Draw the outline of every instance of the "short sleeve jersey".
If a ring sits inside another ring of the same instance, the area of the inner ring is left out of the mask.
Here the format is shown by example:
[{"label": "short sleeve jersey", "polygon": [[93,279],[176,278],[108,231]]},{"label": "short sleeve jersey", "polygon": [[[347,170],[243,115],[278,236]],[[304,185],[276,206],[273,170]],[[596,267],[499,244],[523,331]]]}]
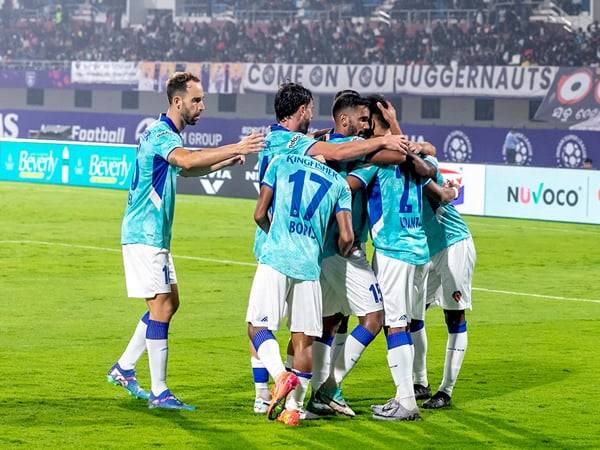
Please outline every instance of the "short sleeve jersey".
[{"label": "short sleeve jersey", "polygon": [[[352,203],[352,224],[356,242],[365,243],[368,237],[368,220],[366,208],[366,192],[362,190],[353,194]],[[327,230],[324,251],[324,258],[332,256],[336,254],[338,250],[337,240],[339,235],[339,230],[337,221],[332,221]],[[338,172],[344,178],[355,168],[364,162],[364,157],[351,161],[338,161],[327,164]],[[363,139],[356,136],[347,136],[337,133],[331,133],[326,142],[339,144],[359,140]]]},{"label": "short sleeve jersey", "polygon": [[[258,160],[259,174],[259,181],[261,184],[265,175],[267,167],[273,158],[278,155],[306,155],[310,149],[317,141],[299,132],[292,132],[278,124],[273,124],[265,139],[265,147],[259,154]],[[266,239],[266,235],[260,227],[258,226],[255,234],[254,251],[255,256],[258,261],[260,256],[262,247]]]},{"label": "short sleeve jersey", "polygon": [[137,150],[134,173],[128,196],[128,201],[122,225],[121,244],[144,244],[159,248],[170,249],[170,245],[174,212],[176,189],[176,177],[181,169],[168,163],[168,156],[175,148],[183,147],[182,139],[172,121],[166,115],[161,114],[160,118],[149,126],[141,136]]},{"label": "short sleeve jersey", "polygon": [[429,255],[426,236],[422,226],[421,212],[422,208],[422,187],[432,180],[422,181],[421,177],[416,176],[397,165],[384,166],[366,165],[352,171],[350,175],[359,179],[366,189],[368,201],[368,211],[371,235],[374,246],[377,250],[386,256],[400,260],[413,265],[419,265],[427,263],[429,259]]},{"label": "short sleeve jersey", "polygon": [[271,226],[261,250],[259,262],[268,265],[289,277],[301,280],[318,280],[320,275],[320,265],[322,258],[325,233],[333,214],[344,210],[351,211],[351,193],[346,180],[329,167],[310,157],[291,155],[282,155],[274,158],[266,171],[262,184],[270,187],[273,191]]},{"label": "short sleeve jersey", "polygon": [[[455,243],[471,237],[470,230],[452,203],[443,205],[425,196],[423,211],[423,225],[427,238],[430,255],[432,256],[449,247]],[[439,169],[439,165],[437,159],[428,155],[424,160],[436,168],[436,183],[442,187],[444,179]]]}]

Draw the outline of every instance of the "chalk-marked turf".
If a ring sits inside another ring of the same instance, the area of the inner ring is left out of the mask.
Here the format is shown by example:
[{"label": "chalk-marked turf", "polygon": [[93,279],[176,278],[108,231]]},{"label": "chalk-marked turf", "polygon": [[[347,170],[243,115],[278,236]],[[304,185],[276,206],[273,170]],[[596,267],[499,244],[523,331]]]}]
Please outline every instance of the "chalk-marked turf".
[{"label": "chalk-marked turf", "polygon": [[[26,244],[56,246],[70,248],[82,249],[100,251],[115,253],[121,253],[121,249],[84,245],[55,242],[31,240],[0,240],[0,244]],[[574,301],[600,304],[600,300],[577,298],[518,292],[473,287],[472,290],[477,291],[495,293],[506,295],[519,296],[562,301]],[[216,263],[221,264],[254,267],[256,263],[251,263],[239,261],[200,257],[181,255],[173,255],[174,258]]]}]

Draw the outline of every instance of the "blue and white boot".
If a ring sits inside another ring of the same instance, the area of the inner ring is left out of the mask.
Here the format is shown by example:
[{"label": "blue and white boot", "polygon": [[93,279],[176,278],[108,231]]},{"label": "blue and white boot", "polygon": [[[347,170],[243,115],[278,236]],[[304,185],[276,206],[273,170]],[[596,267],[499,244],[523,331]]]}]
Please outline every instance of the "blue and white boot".
[{"label": "blue and white boot", "polygon": [[138,383],[136,377],[135,369],[125,370],[120,367],[118,363],[116,364],[112,366],[107,375],[107,381],[111,384],[122,387],[133,397],[143,400],[147,400],[150,398],[150,394],[141,388]]}]

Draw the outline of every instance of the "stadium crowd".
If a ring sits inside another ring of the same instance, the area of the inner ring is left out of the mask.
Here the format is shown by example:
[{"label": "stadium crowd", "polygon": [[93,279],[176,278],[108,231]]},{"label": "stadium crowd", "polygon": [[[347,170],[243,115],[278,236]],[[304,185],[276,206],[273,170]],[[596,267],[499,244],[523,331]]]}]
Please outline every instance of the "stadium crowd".
[{"label": "stadium crowd", "polygon": [[266,62],[354,64],[371,63],[402,64],[479,64],[483,65],[530,64],[565,66],[594,66],[600,64],[600,27],[596,21],[586,30],[569,31],[563,27],[531,22],[511,9],[491,16],[480,12],[470,24],[448,24],[440,21],[429,24],[407,24],[394,20],[390,24],[374,22],[358,25],[349,20],[329,21],[274,20],[267,22],[220,22],[175,24],[170,16],[157,17],[142,27],[122,27],[115,22],[97,23],[78,21],[67,16],[40,21],[34,25],[28,20],[5,21],[0,29],[0,61],[37,60],[126,60]]}]

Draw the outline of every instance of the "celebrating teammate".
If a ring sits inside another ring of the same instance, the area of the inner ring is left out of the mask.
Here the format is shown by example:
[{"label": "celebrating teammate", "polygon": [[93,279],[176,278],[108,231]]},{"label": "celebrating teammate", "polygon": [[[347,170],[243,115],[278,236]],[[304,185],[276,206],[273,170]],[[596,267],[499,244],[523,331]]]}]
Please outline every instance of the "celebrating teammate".
[{"label": "celebrating teammate", "polygon": [[[303,407],[304,399],[312,371],[312,343],[314,338],[322,336],[322,309],[321,290],[319,282],[323,243],[327,226],[334,211],[340,232],[337,244],[342,255],[348,255],[353,242],[351,218],[351,193],[345,180],[333,170],[315,159],[306,156],[280,155],[275,157],[269,165],[263,178],[261,189],[255,212],[255,220],[264,232],[266,238],[261,250],[258,266],[252,286],[246,320],[248,324],[248,333],[259,358],[275,381],[272,398],[267,413],[269,418],[278,420],[288,425],[298,425],[300,419],[306,417]],[[278,345],[272,332],[278,329],[286,310],[294,354],[292,372],[286,371],[281,359]],[[276,408],[287,398],[285,409],[280,413]]]},{"label": "celebrating teammate", "polygon": [[[184,148],[180,133],[186,125],[195,125],[204,109],[204,93],[198,78],[188,72],[172,74],[167,83],[168,110],[141,135],[137,152],[135,168],[122,227],[122,247],[128,297],[145,298],[148,310],[139,322],[131,339],[123,354],[108,372],[108,382],[124,387],[132,396],[148,400],[150,408],[182,409],[191,410],[195,408],[178,400],[167,387],[166,378],[169,324],[179,305],[179,297],[175,270],[170,252],[171,232],[174,214],[177,175],[186,176],[199,176],[243,161],[246,154],[257,152],[264,147],[263,135],[254,133],[233,144],[214,149],[192,151]],[[136,378],[135,365],[144,350],[148,351],[152,392],[147,392],[140,388]]]},{"label": "celebrating teammate", "polygon": [[[474,244],[468,227],[456,209],[452,204],[442,205],[435,199],[426,196],[424,200],[423,215],[423,224],[427,238],[431,262],[426,266],[429,272],[427,282],[427,304],[437,300],[442,306],[448,331],[446,354],[442,381],[438,391],[428,400],[423,403],[423,408],[436,409],[450,406],[453,388],[461,368],[468,342],[465,310],[471,308],[471,284],[476,255]],[[415,339],[414,386],[417,397],[425,399],[431,395],[427,378],[426,362],[427,342],[424,325],[424,310],[419,313],[411,322],[411,333]],[[436,182],[440,187],[445,183],[439,169],[437,161],[434,157],[428,156],[424,159],[436,169]]]},{"label": "celebrating teammate", "polygon": [[[312,93],[301,85],[294,83],[285,83],[279,89],[275,97],[274,105],[277,123],[271,126],[271,132],[266,136],[264,149],[259,156],[259,178],[261,182],[271,160],[278,155],[321,155],[328,161],[336,161],[353,160],[378,150],[386,149],[391,151],[404,152],[409,145],[403,136],[384,136],[366,141],[355,141],[338,144],[333,144],[319,141],[306,135],[313,115],[313,102]],[[254,411],[260,413],[265,413],[271,399],[267,387],[268,376],[264,365],[257,356],[255,349],[251,345],[251,362],[256,392]],[[254,246],[255,257],[260,260],[263,245],[266,239],[266,234],[259,226],[256,231]]]}]

